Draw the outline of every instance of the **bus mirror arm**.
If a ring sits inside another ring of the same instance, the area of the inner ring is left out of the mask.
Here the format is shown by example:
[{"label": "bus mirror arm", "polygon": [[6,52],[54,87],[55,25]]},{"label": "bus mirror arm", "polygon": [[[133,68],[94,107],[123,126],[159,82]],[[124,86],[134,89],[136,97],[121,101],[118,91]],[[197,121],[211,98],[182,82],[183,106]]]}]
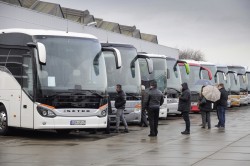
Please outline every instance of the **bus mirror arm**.
[{"label": "bus mirror arm", "polygon": [[175,65],[174,66],[174,71],[177,71],[177,65],[180,63],[184,64],[186,70],[186,74],[189,74],[190,72],[190,68],[189,64],[185,61],[181,60],[177,60]]},{"label": "bus mirror arm", "polygon": [[121,68],[122,64],[121,54],[119,50],[115,48],[111,47],[102,47],[102,51],[111,51],[115,57],[116,66],[116,70],[117,69]]},{"label": "bus mirror arm", "polygon": [[148,70],[149,74],[152,74],[153,72],[153,62],[149,56],[142,54],[137,54],[137,60],[139,58],[147,60],[146,61],[148,66]]}]

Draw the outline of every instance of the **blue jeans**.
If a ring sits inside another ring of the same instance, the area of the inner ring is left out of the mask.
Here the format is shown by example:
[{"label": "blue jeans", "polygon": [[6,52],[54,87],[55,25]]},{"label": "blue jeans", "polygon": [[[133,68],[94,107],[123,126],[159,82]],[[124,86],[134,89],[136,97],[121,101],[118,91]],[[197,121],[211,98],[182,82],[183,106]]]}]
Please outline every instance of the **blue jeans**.
[{"label": "blue jeans", "polygon": [[226,107],[221,106],[217,106],[218,120],[219,118],[218,126],[221,127],[225,127],[225,113]]}]

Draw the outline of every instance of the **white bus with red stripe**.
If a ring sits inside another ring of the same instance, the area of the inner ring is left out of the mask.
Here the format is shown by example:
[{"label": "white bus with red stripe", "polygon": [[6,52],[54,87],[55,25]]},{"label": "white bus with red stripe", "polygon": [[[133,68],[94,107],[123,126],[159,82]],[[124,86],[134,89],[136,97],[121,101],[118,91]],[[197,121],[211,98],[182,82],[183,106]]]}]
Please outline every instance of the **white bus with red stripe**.
[{"label": "white bus with red stripe", "polygon": [[211,71],[208,68],[200,66],[199,62],[192,60],[183,60],[186,61],[189,65],[190,69],[190,73],[188,75],[185,73],[186,71],[184,64],[179,64],[179,65],[181,72],[182,82],[186,82],[188,85],[191,92],[191,112],[198,112],[200,111],[197,104],[198,104],[198,100],[200,95],[202,85],[195,84],[198,80],[206,78],[206,77],[202,75],[207,75],[210,81],[212,79],[212,75]]}]

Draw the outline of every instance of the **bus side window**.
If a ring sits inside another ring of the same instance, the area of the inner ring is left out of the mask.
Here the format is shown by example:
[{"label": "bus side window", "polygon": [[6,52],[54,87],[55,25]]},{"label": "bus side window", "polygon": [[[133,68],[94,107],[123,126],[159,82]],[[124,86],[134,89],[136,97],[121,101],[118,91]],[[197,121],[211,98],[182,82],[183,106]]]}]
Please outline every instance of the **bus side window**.
[{"label": "bus side window", "polygon": [[4,55],[6,56],[6,62],[5,66],[11,73],[15,78],[20,85],[21,87],[22,85],[22,57],[19,52],[19,49],[15,49],[11,48],[10,50],[9,48],[8,54]]},{"label": "bus side window", "polygon": [[33,81],[32,62],[29,49],[13,48],[0,48],[0,65],[5,66],[11,73],[20,85],[28,94],[32,96],[33,94]]},{"label": "bus side window", "polygon": [[22,56],[23,56],[22,73],[22,80],[23,86],[22,86],[24,90],[25,91],[31,96],[33,96],[33,67],[32,58],[30,54],[30,51],[28,50],[26,50]]}]

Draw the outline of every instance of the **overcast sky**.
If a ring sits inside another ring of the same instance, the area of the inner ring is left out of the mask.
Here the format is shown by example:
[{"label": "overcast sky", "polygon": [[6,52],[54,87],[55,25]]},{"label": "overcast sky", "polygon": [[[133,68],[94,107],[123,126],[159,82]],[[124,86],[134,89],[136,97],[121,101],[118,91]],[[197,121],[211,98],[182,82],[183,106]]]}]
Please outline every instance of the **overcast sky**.
[{"label": "overcast sky", "polygon": [[239,64],[250,67],[250,0],[44,0],[50,2],[59,3],[62,7],[66,7],[81,10],[89,10],[90,13],[96,17],[109,21],[131,26],[135,25],[142,32],[157,35],[159,44],[180,49],[190,49],[199,50],[204,53],[206,60],[211,62],[223,64]]}]

